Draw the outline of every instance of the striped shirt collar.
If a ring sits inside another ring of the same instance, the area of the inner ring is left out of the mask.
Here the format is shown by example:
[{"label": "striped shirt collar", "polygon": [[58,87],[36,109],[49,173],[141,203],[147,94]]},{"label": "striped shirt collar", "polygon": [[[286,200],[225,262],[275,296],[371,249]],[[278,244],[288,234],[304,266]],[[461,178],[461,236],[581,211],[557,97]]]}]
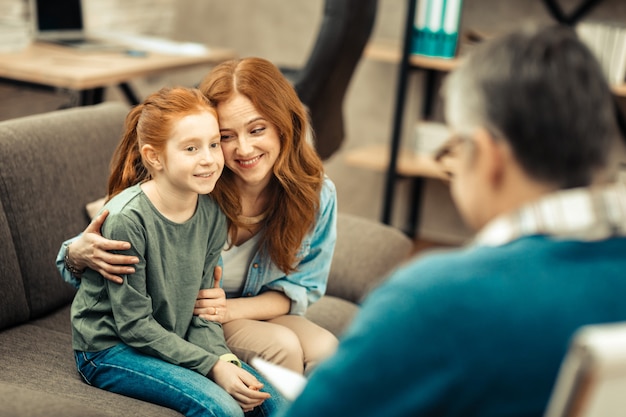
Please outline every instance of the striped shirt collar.
[{"label": "striped shirt collar", "polygon": [[550,236],[556,239],[588,241],[601,240],[617,236],[626,236],[626,183],[620,182],[607,185],[572,189],[555,192],[548,195],[509,214],[497,217],[486,225],[476,236],[474,240],[475,244],[486,246],[500,246],[524,236],[537,235],[543,235]]}]

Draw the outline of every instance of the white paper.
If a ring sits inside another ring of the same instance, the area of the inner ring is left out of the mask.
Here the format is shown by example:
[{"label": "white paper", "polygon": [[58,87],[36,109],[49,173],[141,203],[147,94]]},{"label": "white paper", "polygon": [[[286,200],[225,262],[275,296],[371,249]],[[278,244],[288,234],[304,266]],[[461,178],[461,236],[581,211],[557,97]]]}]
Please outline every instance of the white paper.
[{"label": "white paper", "polygon": [[258,372],[270,382],[274,388],[280,392],[286,399],[292,401],[300,394],[307,382],[307,379],[302,375],[291,370],[269,362],[259,357],[256,357],[251,360],[251,366],[255,368]]}]

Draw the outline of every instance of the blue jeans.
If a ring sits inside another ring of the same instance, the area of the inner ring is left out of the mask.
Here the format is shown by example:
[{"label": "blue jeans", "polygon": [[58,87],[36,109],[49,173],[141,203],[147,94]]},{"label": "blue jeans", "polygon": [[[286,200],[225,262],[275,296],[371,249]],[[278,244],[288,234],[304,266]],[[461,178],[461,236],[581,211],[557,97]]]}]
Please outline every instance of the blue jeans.
[{"label": "blue jeans", "polygon": [[[194,371],[142,353],[120,342],[120,344],[98,352],[87,352],[75,351],[75,359],[79,373],[87,383],[102,389],[174,409],[188,417],[223,416],[244,416],[242,408],[226,391],[210,379]],[[262,405],[244,415],[249,416],[269,416],[286,404],[284,398],[249,365],[242,363],[244,369],[251,373],[264,384],[263,391],[271,394],[271,398],[264,401]]]}]

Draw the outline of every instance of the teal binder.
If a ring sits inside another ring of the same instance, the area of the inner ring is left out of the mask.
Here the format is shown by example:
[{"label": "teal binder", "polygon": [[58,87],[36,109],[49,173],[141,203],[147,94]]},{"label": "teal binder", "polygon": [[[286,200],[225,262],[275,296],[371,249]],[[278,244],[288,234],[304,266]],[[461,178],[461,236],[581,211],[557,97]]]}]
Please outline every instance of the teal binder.
[{"label": "teal binder", "polygon": [[456,54],[459,27],[462,4],[462,0],[418,0],[418,6],[415,17],[412,41],[412,53],[426,56],[446,58],[453,58]]},{"label": "teal binder", "polygon": [[443,30],[443,38],[441,46],[440,55],[443,58],[454,58],[456,54],[458,42],[458,37],[462,4],[462,0],[446,0],[444,16],[442,28]]},{"label": "teal binder", "polygon": [[426,24],[428,13],[430,0],[417,0],[417,9],[415,13],[414,20],[411,52],[414,54],[425,54],[427,41],[426,36]]}]

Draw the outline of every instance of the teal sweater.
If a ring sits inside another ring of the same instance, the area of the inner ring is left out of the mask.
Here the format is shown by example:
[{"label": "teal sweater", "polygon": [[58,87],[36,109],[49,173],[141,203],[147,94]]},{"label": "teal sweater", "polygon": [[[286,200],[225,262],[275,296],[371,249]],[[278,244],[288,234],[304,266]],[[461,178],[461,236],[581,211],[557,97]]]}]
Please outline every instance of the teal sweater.
[{"label": "teal sweater", "polygon": [[416,260],[398,271],[366,300],[359,315],[341,342],[337,354],[314,371],[305,390],[285,415],[291,417],[332,416],[465,416],[499,416],[538,417],[542,416],[571,337],[577,328],[586,324],[626,320],[626,237],[595,242],[556,241],[540,236],[522,238],[500,247],[473,247]]},{"label": "teal sweater", "polygon": [[115,197],[105,206],[110,212],[102,228],[103,237],[131,242],[131,249],[122,253],[139,257],[140,262],[135,267],[136,273],[125,276],[123,285],[110,282],[94,271],[87,270],[72,305],[73,349],[80,351],[100,351],[122,342],[145,353],[206,375],[221,355],[229,353],[220,324],[193,316],[193,308],[199,289],[212,286],[214,268],[218,261],[227,234],[225,216],[210,196],[200,195],[195,215],[184,223],[175,223],[160,215],[138,185],[126,189]]}]

